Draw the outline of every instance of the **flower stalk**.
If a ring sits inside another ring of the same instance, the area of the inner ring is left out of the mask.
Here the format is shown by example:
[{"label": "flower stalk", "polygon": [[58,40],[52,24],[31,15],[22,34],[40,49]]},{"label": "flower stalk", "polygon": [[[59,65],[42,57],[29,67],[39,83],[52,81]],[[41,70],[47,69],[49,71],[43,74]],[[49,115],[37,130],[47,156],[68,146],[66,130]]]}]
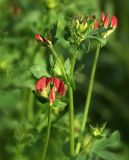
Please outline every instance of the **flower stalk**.
[{"label": "flower stalk", "polygon": [[73,76],[74,69],[76,61],[77,55],[77,48],[72,58],[71,65],[71,75]]},{"label": "flower stalk", "polygon": [[69,95],[69,125],[70,129],[69,127],[70,131],[70,153],[71,157],[74,156],[74,111],[73,96],[73,91],[72,87],[69,87],[69,91],[68,89]]},{"label": "flower stalk", "polygon": [[95,57],[93,63],[91,74],[90,81],[89,83],[87,96],[85,105],[83,117],[82,122],[81,131],[79,139],[79,142],[77,143],[76,150],[76,154],[78,154],[80,150],[81,146],[81,143],[83,135],[85,128],[85,126],[87,121],[90,105],[92,92],[93,88],[94,80],[96,69],[97,64],[100,51],[100,44],[98,44],[96,51]]},{"label": "flower stalk", "polygon": [[48,45],[48,47],[55,58],[58,64],[59,65],[63,75],[64,75],[65,80],[67,80],[67,75],[63,64],[61,60],[54,49],[52,45]]},{"label": "flower stalk", "polygon": [[47,130],[47,134],[44,148],[43,153],[41,160],[45,160],[46,158],[46,157],[48,146],[50,135],[51,121],[51,106],[49,106],[48,115],[48,121]]},{"label": "flower stalk", "polygon": [[[73,100],[74,102],[73,95],[73,89],[70,85],[69,87],[69,118],[70,132],[70,155],[73,156],[74,154],[74,105]],[[73,78],[73,74],[76,61],[77,53],[77,48],[71,60],[71,69],[70,74],[71,72],[71,78]]]}]

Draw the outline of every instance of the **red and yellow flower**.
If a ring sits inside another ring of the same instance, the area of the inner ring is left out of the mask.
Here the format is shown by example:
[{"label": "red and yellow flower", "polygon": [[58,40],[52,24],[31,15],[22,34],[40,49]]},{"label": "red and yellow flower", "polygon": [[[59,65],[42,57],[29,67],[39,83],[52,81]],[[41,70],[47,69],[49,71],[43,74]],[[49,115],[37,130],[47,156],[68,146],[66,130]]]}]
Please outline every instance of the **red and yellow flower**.
[{"label": "red and yellow flower", "polygon": [[41,78],[37,81],[37,82],[35,86],[36,93],[40,96],[45,97],[43,98],[48,98],[51,106],[52,104],[53,106],[53,104],[55,101],[57,96],[64,96],[66,91],[66,88],[64,82],[58,78],[54,77],[46,78],[48,77],[43,77]]}]

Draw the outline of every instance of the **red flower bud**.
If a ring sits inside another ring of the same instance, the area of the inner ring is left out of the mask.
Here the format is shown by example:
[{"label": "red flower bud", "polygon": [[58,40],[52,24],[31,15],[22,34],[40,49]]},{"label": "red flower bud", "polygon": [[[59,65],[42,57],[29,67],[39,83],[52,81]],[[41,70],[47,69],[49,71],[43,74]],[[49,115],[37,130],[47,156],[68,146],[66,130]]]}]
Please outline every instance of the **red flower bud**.
[{"label": "red flower bud", "polygon": [[46,78],[46,87],[48,87],[49,83],[51,83],[53,78],[49,77],[51,78]]},{"label": "red flower bud", "polygon": [[36,34],[35,37],[38,42],[42,42],[44,46],[45,45],[49,45],[50,44],[48,40],[45,38],[40,36],[40,34]]},{"label": "red flower bud", "polygon": [[38,42],[43,42],[43,38],[38,34],[36,34],[35,37]]},{"label": "red flower bud", "polygon": [[94,29],[98,29],[98,22],[99,21],[95,20],[94,25]]},{"label": "red flower bud", "polygon": [[57,78],[53,78],[53,83],[57,91],[59,88],[61,80]]},{"label": "red flower bud", "polygon": [[66,91],[65,92],[65,87],[64,82],[61,81],[60,84],[58,91],[58,92],[61,96],[65,96],[64,95]]},{"label": "red flower bud", "polygon": [[103,23],[105,19],[105,15],[104,12],[101,12],[101,23]]},{"label": "red flower bud", "polygon": [[44,78],[39,79],[37,82],[35,87],[36,91],[39,91],[43,92],[44,90],[44,88],[46,84],[46,77],[42,77]]},{"label": "red flower bud", "polygon": [[116,16],[112,16],[111,21],[111,27],[115,29],[117,27],[118,23]]},{"label": "red flower bud", "polygon": [[109,19],[108,21],[108,16],[107,14],[103,22],[103,25],[106,29],[108,27]]}]

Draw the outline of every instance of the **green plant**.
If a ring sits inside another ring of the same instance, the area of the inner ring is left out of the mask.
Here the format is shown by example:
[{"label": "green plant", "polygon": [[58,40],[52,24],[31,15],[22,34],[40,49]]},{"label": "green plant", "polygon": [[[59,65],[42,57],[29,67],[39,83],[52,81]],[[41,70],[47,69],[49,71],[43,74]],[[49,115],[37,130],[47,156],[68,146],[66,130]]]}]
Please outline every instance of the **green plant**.
[{"label": "green plant", "polygon": [[[50,134],[51,114],[51,109],[54,112],[59,112],[65,108],[68,103],[69,107],[69,139],[67,145],[64,147],[69,148],[69,151],[64,150],[65,153],[69,158],[77,160],[82,160],[86,159],[90,160],[95,159],[103,159],[108,160],[109,158],[114,160],[118,158],[116,154],[112,153],[112,149],[119,147],[119,133],[115,132],[110,135],[105,132],[105,124],[100,127],[91,127],[91,132],[85,135],[85,128],[87,121],[88,114],[90,106],[92,92],[93,88],[96,69],[97,64],[101,47],[105,46],[110,34],[116,29],[117,25],[117,18],[113,15],[109,23],[109,16],[102,12],[100,24],[95,16],[76,16],[73,18],[66,18],[66,25],[64,28],[64,36],[65,40],[69,42],[71,46],[75,48],[75,52],[69,57],[64,61],[54,48],[54,44],[56,43],[59,38],[56,37],[57,25],[56,23],[51,30],[47,32],[46,36],[42,37],[42,36],[36,33],[36,40],[47,49],[50,50],[49,61],[49,66],[48,70],[44,70],[42,66],[36,66],[31,68],[31,72],[39,79],[37,82],[36,87],[34,92],[38,100],[42,103],[48,104],[48,123],[47,136],[44,149],[43,156],[41,159],[45,160],[46,156],[49,138]],[[82,123],[80,127],[80,132],[75,141],[74,110],[74,101],[73,92],[76,88],[74,77],[74,70],[77,58],[80,51],[85,50],[91,46],[88,45],[94,40],[98,41],[97,48],[92,67],[91,74],[84,111],[82,119]],[[64,92],[68,92],[68,101],[62,99]],[[89,141],[88,139],[83,145],[84,137],[88,137]]]}]

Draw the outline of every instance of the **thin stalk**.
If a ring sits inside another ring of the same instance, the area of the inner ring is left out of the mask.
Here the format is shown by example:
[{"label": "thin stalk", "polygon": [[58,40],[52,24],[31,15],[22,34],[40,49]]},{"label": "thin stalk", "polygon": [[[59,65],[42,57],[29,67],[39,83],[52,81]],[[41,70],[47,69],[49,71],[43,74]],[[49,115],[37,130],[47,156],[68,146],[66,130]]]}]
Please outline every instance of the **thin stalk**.
[{"label": "thin stalk", "polygon": [[17,150],[16,155],[14,159],[17,160],[23,160],[24,159],[23,152],[25,145],[20,143],[18,143],[16,147]]},{"label": "thin stalk", "polygon": [[85,106],[83,117],[82,122],[81,131],[79,139],[79,142],[77,143],[76,150],[76,154],[78,154],[80,150],[82,138],[85,128],[85,127],[87,120],[89,110],[90,106],[92,92],[93,88],[94,80],[96,69],[97,64],[100,50],[100,44],[98,44],[96,51],[95,57],[94,59],[92,68],[91,73],[90,81],[89,83],[87,96]]},{"label": "thin stalk", "polygon": [[[69,86],[69,119],[70,133],[70,153],[71,157],[74,156],[74,110],[73,95],[73,90],[71,86]],[[72,58],[71,63],[71,69],[70,74],[71,72],[71,76],[73,79],[73,74],[76,60],[77,54],[77,50],[76,50]]]},{"label": "thin stalk", "polygon": [[74,154],[74,112],[73,97],[73,91],[72,87],[69,87],[69,125],[70,129],[69,127],[70,131],[70,155],[73,156]]},{"label": "thin stalk", "polygon": [[43,157],[40,159],[45,160],[46,159],[46,155],[48,147],[49,140],[50,134],[51,120],[51,106],[49,106],[48,116],[48,120],[47,131],[47,135],[44,148],[43,153]]},{"label": "thin stalk", "polygon": [[74,69],[77,56],[77,50],[76,50],[71,61],[71,73],[73,77],[73,75]]},{"label": "thin stalk", "polygon": [[58,64],[59,65],[63,75],[64,75],[64,76],[67,81],[67,75],[63,64],[60,58],[59,57],[59,56],[51,45],[49,46],[48,46],[51,51],[51,52],[55,58]]}]

